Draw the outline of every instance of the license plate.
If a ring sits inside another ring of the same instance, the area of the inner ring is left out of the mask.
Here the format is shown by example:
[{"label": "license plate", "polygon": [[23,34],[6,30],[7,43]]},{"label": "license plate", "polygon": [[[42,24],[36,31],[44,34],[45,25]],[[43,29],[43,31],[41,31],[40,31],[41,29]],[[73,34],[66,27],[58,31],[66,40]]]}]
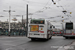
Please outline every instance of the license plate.
[{"label": "license plate", "polygon": [[36,35],[41,35],[39,34],[33,34]]}]

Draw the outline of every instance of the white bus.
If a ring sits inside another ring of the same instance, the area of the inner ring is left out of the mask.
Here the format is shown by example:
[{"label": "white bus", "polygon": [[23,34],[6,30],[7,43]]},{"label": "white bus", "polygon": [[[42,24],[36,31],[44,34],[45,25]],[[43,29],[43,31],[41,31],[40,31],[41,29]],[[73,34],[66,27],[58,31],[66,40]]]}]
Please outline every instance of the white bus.
[{"label": "white bus", "polygon": [[75,24],[75,23],[71,22],[65,22],[67,23],[63,23],[63,27],[64,29],[63,34],[64,32],[63,37],[65,37],[66,39],[71,37],[75,37],[75,26],[74,28]]},{"label": "white bus", "polygon": [[30,21],[29,19],[28,28],[28,33],[27,37],[30,38],[32,39],[30,40],[41,39],[51,39],[52,35],[51,30],[52,32],[51,27],[52,26],[51,23],[43,19],[31,19]]}]

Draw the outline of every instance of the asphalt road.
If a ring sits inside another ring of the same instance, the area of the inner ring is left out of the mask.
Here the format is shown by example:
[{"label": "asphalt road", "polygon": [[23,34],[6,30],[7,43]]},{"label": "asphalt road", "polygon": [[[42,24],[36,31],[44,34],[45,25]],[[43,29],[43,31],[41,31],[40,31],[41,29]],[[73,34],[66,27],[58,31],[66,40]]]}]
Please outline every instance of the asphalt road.
[{"label": "asphalt road", "polygon": [[59,46],[61,46],[68,45],[74,41],[75,41],[75,39],[65,39],[64,37],[60,36],[53,36],[52,39],[51,39],[47,41],[43,40],[31,41],[31,39],[27,39],[29,38],[22,36],[24,37],[0,37],[0,50],[57,50]]}]

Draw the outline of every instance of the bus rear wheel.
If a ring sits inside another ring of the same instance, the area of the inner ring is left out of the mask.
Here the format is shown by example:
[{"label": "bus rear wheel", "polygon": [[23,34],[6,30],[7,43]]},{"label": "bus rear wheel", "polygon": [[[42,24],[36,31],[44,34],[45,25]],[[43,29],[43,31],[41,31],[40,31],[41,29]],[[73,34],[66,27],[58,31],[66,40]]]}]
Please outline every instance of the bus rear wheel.
[{"label": "bus rear wheel", "polygon": [[53,37],[48,38],[51,39]]},{"label": "bus rear wheel", "polygon": [[35,41],[35,39],[33,38],[31,38],[31,41]]},{"label": "bus rear wheel", "polygon": [[64,37],[67,39],[68,39],[68,37]]}]

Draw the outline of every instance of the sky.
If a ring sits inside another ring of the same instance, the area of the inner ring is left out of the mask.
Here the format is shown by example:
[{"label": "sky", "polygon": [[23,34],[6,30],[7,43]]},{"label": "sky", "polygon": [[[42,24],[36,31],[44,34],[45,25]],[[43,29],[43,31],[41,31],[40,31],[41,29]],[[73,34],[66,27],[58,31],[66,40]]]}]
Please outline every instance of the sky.
[{"label": "sky", "polygon": [[[64,20],[64,22],[69,21],[75,22],[74,18],[75,20],[74,15],[75,17],[75,0],[54,0],[54,2],[51,1],[53,0],[0,0],[0,16],[4,16],[5,17],[0,17],[0,21],[5,21],[9,20],[9,13],[8,12],[4,12],[3,10],[7,10],[8,11],[9,10],[9,6],[11,6],[11,11],[15,11],[16,12],[11,12],[11,22],[14,22],[12,20],[13,18],[17,18],[17,21],[21,21],[22,17],[23,14],[23,18],[26,19],[26,6],[28,3],[28,8],[29,12],[28,10],[29,14],[32,14],[28,16],[30,17],[28,18],[43,18],[48,20],[53,21],[61,22],[61,20]],[[61,11],[64,11],[65,10],[68,12],[65,14]],[[21,15],[19,16],[13,16],[15,15]],[[52,4],[55,2],[57,4]],[[72,14],[69,13],[72,12]],[[57,22],[53,23],[54,24]],[[52,17],[54,18],[51,18]],[[63,17],[65,18],[62,18]]]}]

